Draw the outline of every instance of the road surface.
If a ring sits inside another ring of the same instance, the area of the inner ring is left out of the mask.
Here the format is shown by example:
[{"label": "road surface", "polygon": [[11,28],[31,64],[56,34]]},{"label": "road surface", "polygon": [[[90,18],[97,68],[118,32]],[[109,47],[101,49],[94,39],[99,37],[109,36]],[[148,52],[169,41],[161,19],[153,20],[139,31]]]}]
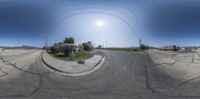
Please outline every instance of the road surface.
[{"label": "road surface", "polygon": [[[200,85],[196,82],[195,84],[188,82],[184,82],[187,84],[191,84],[185,92],[188,92],[184,94],[180,93],[178,89],[172,93],[167,92],[158,90],[153,86],[158,83],[166,88],[171,85],[167,80],[178,82],[181,80],[177,79],[173,79],[173,77],[166,75],[166,73],[160,71],[152,61],[150,57],[147,53],[133,52],[114,51],[110,51],[102,50],[98,51],[99,54],[103,54],[106,58],[105,62],[101,68],[91,74],[85,76],[77,77],[72,77],[59,75],[49,71],[41,61],[41,50],[35,50],[27,53],[5,56],[1,56],[0,67],[1,73],[0,80],[0,98],[7,99],[199,99],[200,96],[196,95],[188,94],[187,93],[193,93],[192,91],[195,87]],[[176,90],[177,86],[174,86],[174,90]]]}]

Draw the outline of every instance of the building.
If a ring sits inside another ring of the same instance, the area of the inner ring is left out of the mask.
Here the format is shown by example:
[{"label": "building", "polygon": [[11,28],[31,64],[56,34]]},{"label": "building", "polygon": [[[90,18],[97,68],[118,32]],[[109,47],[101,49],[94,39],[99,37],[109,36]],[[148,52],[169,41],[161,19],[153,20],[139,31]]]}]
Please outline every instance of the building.
[{"label": "building", "polygon": [[160,47],[160,50],[169,51],[177,51],[178,49],[179,48],[175,45],[168,45],[170,46],[166,46]]}]

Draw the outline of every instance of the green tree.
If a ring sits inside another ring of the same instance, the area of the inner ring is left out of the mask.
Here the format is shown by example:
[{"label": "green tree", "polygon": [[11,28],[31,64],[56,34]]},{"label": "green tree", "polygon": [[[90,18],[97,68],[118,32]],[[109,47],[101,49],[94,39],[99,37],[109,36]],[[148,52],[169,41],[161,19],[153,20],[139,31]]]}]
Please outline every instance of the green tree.
[{"label": "green tree", "polygon": [[79,51],[84,50],[84,47],[81,43],[79,46],[78,44]]},{"label": "green tree", "polygon": [[61,46],[63,43],[64,42],[58,42],[58,46]]},{"label": "green tree", "polygon": [[140,49],[149,49],[150,47],[146,45],[142,44],[140,45]]},{"label": "green tree", "polygon": [[52,54],[57,54],[59,52],[58,48],[58,44],[56,42],[54,45],[50,47],[50,50]]},{"label": "green tree", "polygon": [[141,44],[140,47],[140,49],[145,49],[145,45],[143,44]]},{"label": "green tree", "polygon": [[73,37],[66,37],[64,41],[62,42],[65,43],[74,44],[75,42]]},{"label": "green tree", "polygon": [[69,56],[72,51],[72,49],[68,47],[62,46],[60,46],[59,49],[60,52],[64,53],[65,56]]},{"label": "green tree", "polygon": [[103,47],[100,45],[99,44],[97,48],[100,49]]},{"label": "green tree", "polygon": [[90,41],[86,42],[88,43],[82,43],[82,45],[85,51],[86,50],[92,50],[93,48],[92,42]]},{"label": "green tree", "polygon": [[56,47],[55,46],[51,46],[50,49],[51,53],[54,54],[56,53]]},{"label": "green tree", "polygon": [[83,49],[85,50],[89,50],[89,45],[88,47],[87,43],[82,43]]}]

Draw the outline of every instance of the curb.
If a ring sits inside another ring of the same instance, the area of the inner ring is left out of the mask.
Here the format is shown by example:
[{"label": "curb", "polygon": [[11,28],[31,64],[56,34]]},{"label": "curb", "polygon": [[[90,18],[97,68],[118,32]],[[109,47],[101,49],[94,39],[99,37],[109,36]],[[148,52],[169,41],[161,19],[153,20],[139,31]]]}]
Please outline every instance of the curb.
[{"label": "curb", "polygon": [[87,75],[99,69],[104,62],[105,61],[105,57],[103,55],[101,58],[93,67],[87,70],[86,70],[79,72],[68,72],[60,70],[52,66],[46,62],[45,61],[43,58],[43,53],[44,53],[42,50],[42,55],[41,59],[44,64],[45,64],[49,71],[50,70],[52,72],[54,72],[61,75],[68,76],[82,76]]}]

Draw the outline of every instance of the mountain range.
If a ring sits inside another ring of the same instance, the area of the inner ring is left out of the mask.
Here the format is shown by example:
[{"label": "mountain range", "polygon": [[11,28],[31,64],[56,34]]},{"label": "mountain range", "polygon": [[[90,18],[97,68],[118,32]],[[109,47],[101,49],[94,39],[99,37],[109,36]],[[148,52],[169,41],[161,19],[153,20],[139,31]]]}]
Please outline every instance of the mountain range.
[{"label": "mountain range", "polygon": [[0,48],[4,48],[13,49],[41,49],[38,47],[30,46],[24,45],[22,46],[13,46],[15,47],[7,46],[0,46]]}]

